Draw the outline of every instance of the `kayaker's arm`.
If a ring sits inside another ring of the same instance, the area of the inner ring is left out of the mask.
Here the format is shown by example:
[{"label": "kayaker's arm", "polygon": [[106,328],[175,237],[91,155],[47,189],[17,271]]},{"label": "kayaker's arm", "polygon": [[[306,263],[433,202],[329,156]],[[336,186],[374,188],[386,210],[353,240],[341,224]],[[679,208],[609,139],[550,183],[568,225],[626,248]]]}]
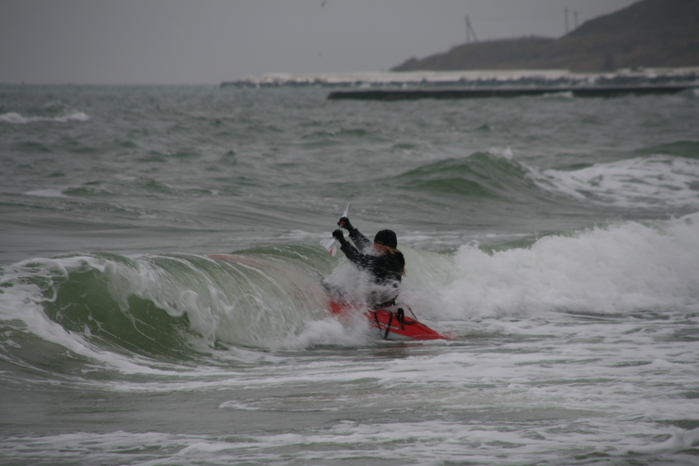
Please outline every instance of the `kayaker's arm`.
[{"label": "kayaker's arm", "polygon": [[339,226],[348,230],[350,238],[351,238],[360,250],[365,250],[369,248],[373,243],[365,237],[359,230],[352,226],[352,225],[347,217],[342,217],[338,223]]},{"label": "kayaker's arm", "polygon": [[[333,232],[333,237],[339,242],[341,246],[340,248],[348,259],[362,268],[366,269],[370,267],[373,257],[371,256],[360,253],[353,245],[344,238],[343,232],[339,229],[338,229]],[[350,232],[350,236],[352,237],[352,230],[358,231],[349,225],[347,228]],[[368,241],[365,237],[364,240]]]}]

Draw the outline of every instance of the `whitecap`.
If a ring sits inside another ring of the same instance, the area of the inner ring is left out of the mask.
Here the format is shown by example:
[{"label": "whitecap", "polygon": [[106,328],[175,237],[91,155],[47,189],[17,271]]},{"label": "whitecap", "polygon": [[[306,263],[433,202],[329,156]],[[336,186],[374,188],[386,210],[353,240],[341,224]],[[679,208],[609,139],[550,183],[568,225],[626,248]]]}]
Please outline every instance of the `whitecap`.
[{"label": "whitecap", "polygon": [[649,157],[640,157],[596,165],[572,171],[564,171],[552,169],[542,171],[537,180],[538,185],[544,189],[565,194],[575,198],[626,208],[666,208],[699,207],[699,196],[695,188],[699,180],[699,161],[685,158],[662,155],[654,155]]},{"label": "whitecap", "polygon": [[14,112],[4,114],[0,115],[0,122],[19,124],[26,123],[27,119],[18,113]]},{"label": "whitecap", "polygon": [[83,112],[77,112],[61,117],[55,118],[55,121],[65,122],[72,121],[88,121],[92,118],[89,115]]},{"label": "whitecap", "polygon": [[26,124],[38,122],[54,122],[65,123],[73,121],[85,122],[92,118],[84,112],[77,112],[57,117],[28,117],[16,112],[10,112],[0,115],[0,122],[15,124]]},{"label": "whitecap", "polygon": [[39,189],[41,190],[36,190],[25,192],[25,195],[41,197],[64,198],[69,198],[63,192],[58,189]]}]

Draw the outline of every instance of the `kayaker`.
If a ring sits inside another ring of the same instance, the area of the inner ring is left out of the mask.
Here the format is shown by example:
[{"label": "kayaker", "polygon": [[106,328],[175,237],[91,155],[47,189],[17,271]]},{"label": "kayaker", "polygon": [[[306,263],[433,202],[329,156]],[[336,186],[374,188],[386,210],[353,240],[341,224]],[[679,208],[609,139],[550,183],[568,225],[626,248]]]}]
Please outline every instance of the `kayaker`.
[{"label": "kayaker", "polygon": [[346,240],[341,229],[334,230],[333,237],[341,244],[341,249],[347,258],[358,267],[370,274],[373,287],[367,297],[367,304],[372,308],[393,306],[398,295],[401,277],[405,275],[405,262],[403,254],[397,248],[397,236],[392,230],[381,230],[375,236],[373,243],[366,238],[359,230],[353,227],[347,217],[341,217],[338,223],[340,227],[348,230],[350,237],[359,250]]}]

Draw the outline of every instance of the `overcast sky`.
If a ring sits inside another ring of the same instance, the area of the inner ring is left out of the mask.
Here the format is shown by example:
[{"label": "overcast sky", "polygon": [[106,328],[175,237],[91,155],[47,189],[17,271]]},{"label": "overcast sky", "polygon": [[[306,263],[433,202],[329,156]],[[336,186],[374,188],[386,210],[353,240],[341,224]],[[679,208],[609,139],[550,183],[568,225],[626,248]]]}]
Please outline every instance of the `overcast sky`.
[{"label": "overcast sky", "polygon": [[565,6],[569,9],[569,28],[574,28],[576,12],[578,23],[627,7],[638,0],[44,0],[0,0],[0,83],[149,84],[211,84],[269,73],[290,73],[294,74],[369,71],[386,71],[411,57],[420,58],[445,51],[466,41],[465,15],[467,14],[479,40],[520,37],[527,35],[559,37],[565,34]]}]

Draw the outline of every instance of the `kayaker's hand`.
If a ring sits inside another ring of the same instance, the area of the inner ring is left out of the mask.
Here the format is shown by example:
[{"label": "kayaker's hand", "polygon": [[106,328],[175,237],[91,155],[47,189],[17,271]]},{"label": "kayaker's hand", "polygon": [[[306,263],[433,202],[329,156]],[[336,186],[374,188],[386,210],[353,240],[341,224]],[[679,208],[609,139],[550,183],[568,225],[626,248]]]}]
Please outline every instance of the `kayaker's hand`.
[{"label": "kayaker's hand", "polygon": [[336,239],[342,243],[344,240],[344,236],[342,230],[338,229],[337,229],[333,231],[332,236]]},{"label": "kayaker's hand", "polygon": [[338,222],[338,226],[342,227],[340,228],[350,229],[353,227],[352,226],[348,218],[346,217],[341,217],[339,221]]}]

